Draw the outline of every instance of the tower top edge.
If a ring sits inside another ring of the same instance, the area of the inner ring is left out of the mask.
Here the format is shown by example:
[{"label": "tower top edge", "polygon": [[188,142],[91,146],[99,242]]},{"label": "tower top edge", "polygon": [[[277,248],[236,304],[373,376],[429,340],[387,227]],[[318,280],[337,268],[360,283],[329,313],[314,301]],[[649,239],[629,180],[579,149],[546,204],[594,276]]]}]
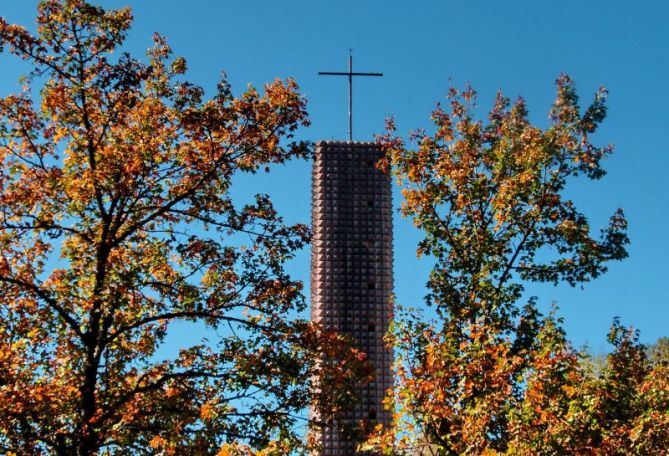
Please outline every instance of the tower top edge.
[{"label": "tower top edge", "polygon": [[315,143],[316,147],[362,147],[366,148],[373,147],[378,147],[377,143],[373,141],[355,141],[333,140],[320,140]]}]

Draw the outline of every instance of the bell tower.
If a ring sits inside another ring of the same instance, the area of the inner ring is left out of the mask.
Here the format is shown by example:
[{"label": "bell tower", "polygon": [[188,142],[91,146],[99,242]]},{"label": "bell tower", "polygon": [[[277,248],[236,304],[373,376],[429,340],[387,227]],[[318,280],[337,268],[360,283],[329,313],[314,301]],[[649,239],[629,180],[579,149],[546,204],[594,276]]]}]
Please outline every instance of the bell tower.
[{"label": "bell tower", "polygon": [[[353,426],[364,421],[373,426],[378,423],[391,424],[391,413],[383,408],[383,402],[387,389],[392,387],[392,349],[385,347],[383,339],[392,318],[391,294],[393,289],[392,210],[391,180],[389,174],[378,169],[376,165],[381,156],[379,148],[372,142],[336,141],[322,141],[316,145],[312,178],[312,220],[313,234],[311,264],[311,318],[327,329],[349,337],[355,347],[365,352],[374,370],[374,380],[358,389],[359,402],[350,410],[345,411],[339,424]],[[324,428],[320,435],[323,456],[353,456],[358,442],[346,440],[334,426]]]}]

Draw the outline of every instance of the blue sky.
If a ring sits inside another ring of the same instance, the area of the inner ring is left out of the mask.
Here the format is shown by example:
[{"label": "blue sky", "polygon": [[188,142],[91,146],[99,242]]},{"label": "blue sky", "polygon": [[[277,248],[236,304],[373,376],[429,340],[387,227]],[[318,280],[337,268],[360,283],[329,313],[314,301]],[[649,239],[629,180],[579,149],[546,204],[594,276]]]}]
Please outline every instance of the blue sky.
[{"label": "blue sky", "polygon": [[[669,334],[668,261],[669,190],[665,184],[669,170],[666,133],[669,114],[669,2],[657,0],[634,2],[615,0],[565,0],[558,2],[530,0],[414,0],[279,0],[106,0],[98,2],[107,7],[132,6],[136,20],[127,42],[127,50],[139,56],[148,48],[154,30],[166,35],[176,54],[187,57],[190,79],[212,93],[221,70],[226,71],[236,93],[242,91],[249,82],[260,85],[277,77],[295,77],[308,99],[312,126],[299,132],[302,139],[347,139],[346,78],[318,77],[317,71],[346,71],[348,48],[353,48],[355,70],[384,72],[384,78],[360,78],[354,82],[355,140],[369,140],[382,129],[386,115],[395,115],[400,132],[429,125],[429,114],[435,103],[443,99],[450,84],[460,87],[469,82],[479,93],[480,114],[484,116],[499,88],[513,98],[524,95],[534,122],[545,127],[556,77],[563,71],[573,76],[585,105],[601,84],[610,90],[609,115],[594,139],[600,144],[615,143],[617,152],[604,163],[610,174],[599,182],[574,182],[569,193],[597,230],[618,207],[624,207],[630,224],[630,259],[611,265],[609,273],[582,289],[536,285],[529,288],[545,306],[557,301],[570,339],[577,345],[587,343],[596,351],[606,350],[605,335],[614,315],[641,330],[642,339],[649,342]],[[235,191],[241,201],[258,191],[269,193],[290,221],[309,221],[310,163],[296,162],[275,169],[269,176],[239,179]],[[429,264],[413,258],[418,235],[409,221],[395,217],[395,278],[398,301],[406,305],[421,306]],[[0,14],[11,22],[32,26],[37,0],[0,0]],[[0,59],[0,96],[19,90],[17,78],[26,69],[15,59],[2,55]],[[308,250],[291,265],[292,272],[308,282]]]}]

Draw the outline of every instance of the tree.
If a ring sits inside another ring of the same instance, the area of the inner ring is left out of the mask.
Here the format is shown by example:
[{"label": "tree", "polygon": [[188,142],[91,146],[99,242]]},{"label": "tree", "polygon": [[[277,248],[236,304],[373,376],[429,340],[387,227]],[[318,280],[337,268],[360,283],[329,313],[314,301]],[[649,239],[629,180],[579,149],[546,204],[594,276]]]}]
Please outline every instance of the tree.
[{"label": "tree", "polygon": [[[36,35],[0,19],[0,46],[33,66],[21,93],[0,99],[0,451],[5,454],[206,454],[260,451],[285,455],[285,448],[299,448],[295,425],[304,406],[331,405],[320,414],[325,417],[338,406],[336,393],[353,380],[353,368],[363,360],[340,339],[290,315],[303,309],[302,283],[289,277],[283,267],[309,239],[304,225],[286,226],[267,196],[258,195],[254,203],[237,207],[230,195],[232,177],[239,173],[255,173],[267,165],[307,156],[308,144],[291,140],[297,127],[308,125],[304,101],[293,80],[272,82],[261,92],[252,87],[237,98],[224,78],[213,98],[205,101],[203,89],[185,80],[186,60],[173,57],[164,37],[156,35],[146,63],[119,52],[133,18],[128,8],[108,12],[80,0],[47,0],[39,3]],[[197,322],[219,330],[220,340],[183,348],[173,359],[161,360],[154,355],[175,321]],[[317,364],[321,351],[341,360],[341,364]],[[39,87],[39,102],[32,99]]]},{"label": "tree", "polygon": [[660,337],[656,342],[649,347],[650,355],[651,360],[656,364],[661,365],[669,365],[669,337]]},{"label": "tree", "polygon": [[[661,337],[654,343],[645,346],[648,358],[653,367],[665,365],[669,365],[669,338],[665,337]],[[603,374],[607,361],[607,354],[601,354],[593,353],[587,346],[583,350],[583,358],[581,361],[586,370],[592,375],[599,377]]]},{"label": "tree", "polygon": [[[500,92],[485,124],[474,119],[475,91],[450,89],[448,110],[438,105],[432,114],[434,134],[419,130],[410,136],[417,149],[408,149],[389,120],[388,132],[378,139],[387,156],[381,166],[392,168],[403,187],[403,211],[425,235],[416,253],[433,257],[435,264],[428,281],[428,303],[435,307],[439,321],[430,324],[415,316],[397,321],[391,340],[400,351],[397,387],[389,402],[400,407],[394,429],[379,431],[369,444],[391,453],[422,446],[426,454],[501,454],[515,451],[522,409],[533,401],[543,420],[527,427],[542,440],[541,423],[555,427],[570,407],[583,374],[579,369],[579,355],[567,342],[556,316],[543,317],[536,308],[536,297],[520,305],[526,282],[568,283],[573,286],[588,282],[606,271],[607,262],[626,258],[626,221],[621,210],[615,212],[597,240],[592,235],[588,220],[564,194],[568,182],[579,176],[597,180],[606,174],[600,162],[613,151],[612,146],[596,147],[589,139],[606,115],[606,89],[599,89],[591,105],[581,113],[573,80],[563,74],[557,81],[557,96],[550,113],[551,125],[544,130],[530,123],[525,102],[520,98],[512,104]],[[529,454],[571,454],[560,443],[531,447]],[[393,432],[409,429],[395,443]]]},{"label": "tree", "polygon": [[[608,335],[613,351],[602,360],[601,370],[595,373],[571,350],[572,356],[543,357],[544,362],[531,370],[522,402],[510,415],[512,433],[508,453],[515,455],[573,454],[594,455],[669,455],[669,379],[666,366],[654,365],[648,354],[648,348],[640,343],[638,331],[623,327],[616,318]],[[564,354],[564,349],[552,351]]]}]

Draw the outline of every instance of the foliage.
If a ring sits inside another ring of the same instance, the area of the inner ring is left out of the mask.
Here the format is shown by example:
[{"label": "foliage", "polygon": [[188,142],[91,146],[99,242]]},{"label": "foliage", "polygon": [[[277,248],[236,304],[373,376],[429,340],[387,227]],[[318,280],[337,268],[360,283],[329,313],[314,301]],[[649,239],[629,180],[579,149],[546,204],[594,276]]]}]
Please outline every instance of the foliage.
[{"label": "foliage", "polygon": [[529,455],[534,454],[631,455],[669,455],[669,435],[667,425],[669,421],[669,387],[666,367],[653,365],[647,355],[647,348],[638,342],[638,332],[622,327],[617,319],[612,327],[608,338],[614,349],[605,359],[600,376],[595,376],[573,356],[568,365],[547,363],[544,372],[563,374],[564,378],[546,378],[545,374],[532,372],[522,404],[513,414],[512,425],[515,434],[509,445],[509,454]]},{"label": "foliage", "polygon": [[[186,61],[172,56],[164,37],[156,35],[146,63],[120,51],[133,17],[127,8],[109,12],[80,0],[46,0],[39,4],[36,35],[0,19],[0,47],[31,64],[22,92],[0,100],[0,450],[5,454],[211,454],[231,448],[277,454],[302,445],[295,428],[301,409],[315,401],[326,417],[338,407],[336,392],[354,381],[354,369],[362,363],[362,355],[348,349],[341,339],[288,316],[304,308],[301,282],[289,278],[283,266],[309,240],[306,226],[285,224],[267,196],[258,195],[254,203],[237,207],[229,194],[234,175],[256,172],[270,164],[307,156],[309,145],[291,140],[297,127],[307,125],[305,101],[292,80],[272,82],[261,92],[252,87],[237,98],[224,78],[213,98],[205,101],[203,89],[185,80]],[[175,358],[162,360],[157,354],[172,323],[179,321],[215,328],[221,339],[183,348]],[[338,357],[340,364],[317,364],[318,352]]]},{"label": "foliage", "polygon": [[669,366],[669,337],[663,337],[658,339],[656,343],[651,345],[649,348],[649,356],[654,364]]},{"label": "foliage", "polygon": [[402,211],[425,234],[416,254],[432,256],[435,264],[429,277],[427,302],[436,308],[438,322],[428,323],[415,316],[398,319],[390,341],[399,351],[396,388],[387,403],[398,411],[392,429],[380,429],[366,445],[393,454],[408,452],[445,455],[520,454],[649,454],[640,449],[639,433],[650,432],[644,442],[666,450],[667,440],[653,423],[653,431],[639,425],[650,411],[666,417],[666,403],[641,406],[643,388],[654,390],[662,398],[667,386],[656,380],[660,372],[650,371],[642,348],[617,324],[610,337],[617,350],[608,360],[603,379],[592,378],[582,367],[581,356],[566,340],[560,321],[554,314],[544,317],[537,310],[535,297],[520,306],[526,282],[584,284],[605,272],[608,262],[626,258],[626,221],[621,210],[616,211],[598,238],[593,237],[588,220],[564,194],[568,183],[580,176],[596,180],[606,175],[600,161],[612,152],[612,146],[596,147],[589,139],[606,115],[606,89],[599,89],[591,105],[581,113],[573,80],[563,74],[557,81],[557,95],[550,113],[550,126],[544,130],[530,123],[523,99],[513,102],[499,93],[486,123],[474,120],[475,91],[450,89],[448,110],[438,105],[432,115],[434,134],[419,130],[410,137],[416,148],[407,148],[389,119],[388,132],[378,139],[387,156],[381,166],[392,168],[403,188],[404,200]]}]

